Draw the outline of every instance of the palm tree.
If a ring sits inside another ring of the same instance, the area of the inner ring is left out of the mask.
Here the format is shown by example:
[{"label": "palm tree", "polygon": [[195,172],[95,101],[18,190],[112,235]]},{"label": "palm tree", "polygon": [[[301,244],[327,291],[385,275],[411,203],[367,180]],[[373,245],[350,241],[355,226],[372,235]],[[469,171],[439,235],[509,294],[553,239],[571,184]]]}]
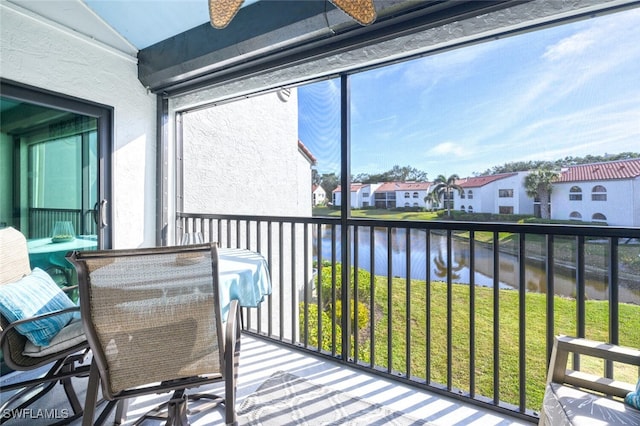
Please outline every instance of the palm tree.
[{"label": "palm tree", "polygon": [[439,202],[440,202],[438,193],[432,190],[432,191],[428,193],[428,194],[424,199],[425,205],[429,204],[430,206],[430,210],[432,211],[439,206]]},{"label": "palm tree", "polygon": [[543,219],[550,219],[550,197],[552,190],[552,184],[559,176],[557,172],[547,168],[541,168],[533,171],[525,177],[524,182],[525,189],[528,196],[534,198],[538,197],[540,201],[540,214]]},{"label": "palm tree", "polygon": [[447,216],[451,216],[450,212],[453,201],[453,191],[457,191],[460,196],[464,192],[462,187],[456,183],[460,179],[457,174],[452,174],[448,178],[443,175],[439,175],[434,181],[434,185],[431,193],[437,194],[438,203],[441,198],[444,198],[447,211]]}]

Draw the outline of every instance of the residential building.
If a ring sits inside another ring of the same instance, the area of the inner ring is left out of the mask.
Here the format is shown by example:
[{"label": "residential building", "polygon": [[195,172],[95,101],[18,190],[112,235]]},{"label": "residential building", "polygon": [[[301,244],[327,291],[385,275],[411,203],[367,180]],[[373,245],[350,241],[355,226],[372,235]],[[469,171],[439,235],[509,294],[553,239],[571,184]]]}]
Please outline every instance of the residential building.
[{"label": "residential building", "polygon": [[[368,207],[373,205],[373,198],[381,184],[375,184],[351,183],[350,193],[351,207],[354,208],[359,208]],[[333,192],[333,202],[334,206],[340,206],[342,203],[341,186],[338,186]]]},{"label": "residential building", "polygon": [[586,222],[604,223],[616,226],[629,226],[636,227],[640,226],[640,159],[618,161],[569,166],[561,171],[558,181],[554,183],[551,198],[552,209],[551,214],[552,219],[571,220]]},{"label": "residential building", "polygon": [[533,199],[527,196],[524,186],[524,179],[528,172],[519,172],[464,178],[456,182],[463,190],[462,195],[454,190],[454,209],[474,213],[513,214],[534,214]]},{"label": "residential building", "polygon": [[313,206],[317,206],[324,205],[326,202],[326,192],[322,186],[320,185],[312,185],[312,202]]}]

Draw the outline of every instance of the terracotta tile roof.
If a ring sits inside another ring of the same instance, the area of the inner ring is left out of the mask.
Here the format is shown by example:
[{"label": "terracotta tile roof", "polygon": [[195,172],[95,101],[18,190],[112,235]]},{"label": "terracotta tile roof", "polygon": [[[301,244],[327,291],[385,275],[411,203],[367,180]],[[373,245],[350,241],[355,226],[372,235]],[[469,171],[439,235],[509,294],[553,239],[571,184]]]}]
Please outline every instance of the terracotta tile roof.
[{"label": "terracotta tile roof", "polygon": [[640,176],[640,159],[632,159],[630,160],[625,160],[570,166],[562,171],[558,182],[586,181],[603,180],[628,179],[636,178]]},{"label": "terracotta tile roof", "polygon": [[426,182],[384,182],[375,192],[386,192],[405,191],[409,191],[428,190],[432,183]]},{"label": "terracotta tile roof", "polygon": [[[349,192],[356,192],[365,186],[369,186],[361,183],[352,183],[351,186],[351,191]],[[341,186],[339,185],[332,191],[335,192],[341,192]]]},{"label": "terracotta tile roof", "polygon": [[456,182],[458,185],[464,188],[468,188],[481,187],[488,184],[505,178],[510,177],[517,175],[517,173],[502,173],[504,174],[489,175],[485,176],[471,177],[464,178],[457,181]]},{"label": "terracotta tile roof", "polygon": [[316,158],[311,152],[302,142],[302,141],[298,140],[298,147],[299,149],[305,156],[312,165],[314,165],[318,162]]}]

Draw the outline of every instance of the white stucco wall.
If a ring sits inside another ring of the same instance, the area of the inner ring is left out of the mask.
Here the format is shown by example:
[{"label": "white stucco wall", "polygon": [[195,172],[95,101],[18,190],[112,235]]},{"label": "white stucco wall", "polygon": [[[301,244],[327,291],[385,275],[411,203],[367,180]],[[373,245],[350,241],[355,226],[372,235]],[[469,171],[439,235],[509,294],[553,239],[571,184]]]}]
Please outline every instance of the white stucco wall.
[{"label": "white stucco wall", "polygon": [[155,245],[155,126],[156,96],[148,93],[138,80],[136,59],[15,7],[10,7],[3,2],[0,6],[0,75],[6,79],[114,107],[113,199],[108,201],[113,210],[113,243],[115,248],[146,246]]},{"label": "white stucco wall", "polygon": [[[298,116],[297,91],[293,89],[287,101],[283,101],[275,92],[182,114],[184,212],[260,216],[295,216],[310,217],[312,213],[312,165],[298,148]],[[285,318],[292,318],[297,321],[297,302],[304,287],[305,270],[304,229],[298,225],[294,237],[288,224],[281,229],[275,224],[269,237],[266,225],[261,228],[262,253],[266,257],[271,256],[270,270],[273,284],[272,300],[285,301],[282,305],[275,303],[273,309],[280,309]],[[231,224],[230,245],[244,247],[247,236],[245,228],[241,226],[239,237],[236,242],[236,228]],[[276,334],[280,333],[280,316],[277,311],[270,317]],[[211,237],[225,244],[228,224],[223,223],[222,234]],[[250,247],[257,249],[257,232],[252,230]],[[287,326],[282,332],[284,337],[291,339],[291,327]],[[307,261],[306,277],[311,277],[311,262]],[[247,314],[257,321],[257,310],[252,310]],[[266,243],[269,239],[275,245],[270,253]],[[281,230],[283,242],[282,250],[278,247]],[[262,311],[266,325],[268,311]]]},{"label": "white stucco wall", "polygon": [[[575,211],[581,214],[583,222],[591,222],[594,214],[599,213],[606,215],[606,224],[617,226],[640,226],[640,206],[640,178],[626,180],[588,181],[577,182],[555,183],[551,197],[552,203],[552,219],[569,220],[571,212]],[[592,188],[597,185],[603,185],[606,189],[607,201],[592,201]],[[582,200],[569,200],[570,190],[574,185],[582,188]]]},{"label": "white stucco wall", "polygon": [[184,161],[184,212],[251,215],[311,216],[311,173],[310,164],[298,150],[297,92],[293,89],[288,101],[284,102],[273,93],[183,114]]},{"label": "white stucco wall", "polygon": [[[513,207],[513,214],[533,214],[533,199],[527,196],[524,186],[524,179],[528,172],[521,172],[514,176],[507,177],[491,183],[487,185],[494,194],[494,205],[492,213],[499,213],[499,206],[506,206]],[[508,197],[499,198],[499,189],[509,189],[513,190],[513,197],[507,198]]]}]

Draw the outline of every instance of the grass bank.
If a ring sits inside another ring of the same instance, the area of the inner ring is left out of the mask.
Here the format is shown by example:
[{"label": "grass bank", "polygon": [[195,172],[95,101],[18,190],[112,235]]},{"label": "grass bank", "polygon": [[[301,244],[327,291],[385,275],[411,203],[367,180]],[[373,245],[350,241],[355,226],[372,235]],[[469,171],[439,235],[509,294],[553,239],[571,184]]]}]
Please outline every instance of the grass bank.
[{"label": "grass bank", "polygon": [[[499,341],[497,345],[499,358],[499,399],[516,405],[519,401],[519,349],[519,329],[522,319],[525,325],[527,407],[533,410],[540,410],[546,377],[546,294],[527,293],[525,299],[525,318],[519,318],[519,294],[513,290],[500,290],[497,310],[493,302],[493,289],[475,287],[475,310],[471,312],[471,298],[469,285],[453,285],[451,289],[451,322],[452,332],[451,387],[470,392],[470,316],[475,315],[475,394],[493,398],[494,372],[494,319],[497,311],[499,320]],[[368,273],[360,271],[359,276],[361,300],[360,310],[374,310],[376,317],[374,329],[374,350],[375,364],[386,369],[391,361],[392,370],[436,383],[447,384],[447,309],[448,295],[446,283],[432,282],[428,290],[424,281],[415,280],[408,283],[403,279],[393,279],[389,287],[384,277],[375,277],[375,296],[373,301],[368,300],[369,289]],[[608,340],[608,301],[586,301],[586,337],[602,341]],[[632,347],[640,347],[640,305],[620,304],[620,343]],[[576,335],[576,303],[574,299],[555,297],[554,334]],[[369,364],[371,352],[371,324],[367,320],[358,338],[359,360]],[[615,373],[617,379],[635,383],[638,373],[637,369],[616,366]],[[594,360],[583,360],[582,364],[591,371],[601,373],[603,366]],[[331,304],[326,302],[323,330],[330,333]],[[324,335],[323,348],[330,351],[331,339]],[[331,267],[323,267],[323,277],[331,277]],[[311,331],[317,317],[309,316]],[[409,345],[411,357],[408,363],[406,356]],[[389,326],[391,330],[391,345],[389,345]],[[430,304],[426,303],[429,290]],[[330,302],[330,295],[323,300]],[[430,368],[427,378],[427,364]],[[389,294],[391,298],[389,312]]]}]

